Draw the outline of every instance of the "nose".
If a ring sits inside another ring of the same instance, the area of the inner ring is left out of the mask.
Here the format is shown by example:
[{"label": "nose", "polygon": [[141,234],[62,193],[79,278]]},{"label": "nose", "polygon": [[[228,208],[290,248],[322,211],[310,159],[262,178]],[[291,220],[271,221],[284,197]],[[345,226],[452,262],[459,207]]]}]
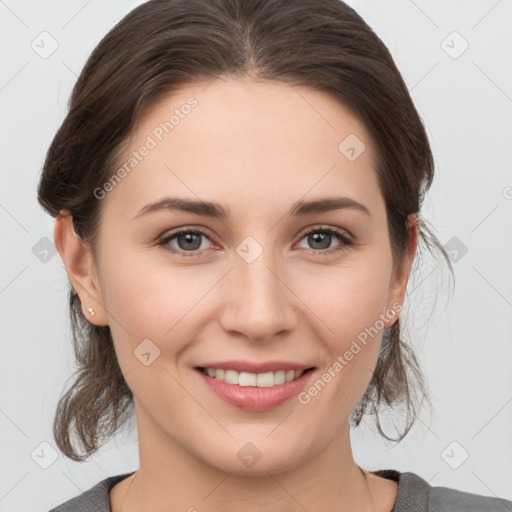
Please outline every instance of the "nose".
[{"label": "nose", "polygon": [[236,258],[234,267],[228,274],[222,285],[222,311],[220,317],[221,325],[227,332],[236,333],[253,341],[261,341],[270,340],[294,329],[297,323],[297,309],[298,299],[290,288],[284,272],[264,253],[255,262],[248,263],[241,258]]}]

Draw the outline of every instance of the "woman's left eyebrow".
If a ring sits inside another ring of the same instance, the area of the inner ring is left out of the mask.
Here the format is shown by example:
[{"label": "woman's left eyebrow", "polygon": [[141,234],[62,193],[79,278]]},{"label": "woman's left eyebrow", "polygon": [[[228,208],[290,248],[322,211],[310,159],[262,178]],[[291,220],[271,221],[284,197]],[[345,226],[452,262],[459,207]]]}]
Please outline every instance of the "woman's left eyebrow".
[{"label": "woman's left eyebrow", "polygon": [[372,216],[370,211],[367,207],[351,198],[347,197],[335,197],[331,198],[325,198],[309,201],[308,202],[300,200],[293,206],[288,215],[302,216],[325,212],[339,209],[350,208],[363,212],[369,216]]},{"label": "woman's left eyebrow", "polygon": [[[151,212],[155,212],[164,210],[171,211],[179,211],[226,220],[230,215],[228,210],[218,203],[177,197],[167,197],[158,201],[148,204],[138,211],[133,220]],[[287,216],[303,216],[341,209],[349,208],[358,210],[370,216],[372,215],[367,207],[351,198],[347,197],[334,197],[332,198],[325,198],[309,201],[300,200],[293,205]]]}]

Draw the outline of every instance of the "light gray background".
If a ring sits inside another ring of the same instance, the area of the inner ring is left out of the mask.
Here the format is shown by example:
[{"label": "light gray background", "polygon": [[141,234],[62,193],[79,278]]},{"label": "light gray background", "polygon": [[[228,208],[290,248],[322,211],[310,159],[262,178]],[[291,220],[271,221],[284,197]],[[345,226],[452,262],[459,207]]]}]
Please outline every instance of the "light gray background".
[{"label": "light gray background", "polygon": [[[349,1],[389,46],[426,125],[435,156],[438,177],[423,211],[445,245],[454,250],[455,294],[450,298],[447,279],[427,260],[407,289],[413,325],[408,329],[432,392],[434,412],[431,418],[426,410],[408,436],[397,447],[379,437],[368,423],[353,433],[354,456],[359,464],[370,469],[393,468],[417,473],[435,486],[446,486],[480,494],[512,499],[512,273],[511,266],[512,170],[512,43],[511,38],[512,4],[509,0],[433,1],[407,0]],[[1,380],[0,425],[1,438],[0,511],[44,511],[85,490],[105,477],[137,468],[136,434],[120,435],[84,464],[73,463],[57,452],[51,429],[55,406],[73,364],[67,309],[67,277],[58,254],[44,253],[41,238],[53,239],[53,220],[36,205],[36,185],[45,153],[65,113],[68,95],[89,53],[114,24],[140,1],[70,1],[0,0],[1,73],[0,77],[1,161],[0,217],[3,243],[0,280],[1,338],[0,376]],[[59,43],[56,51],[45,60],[30,45],[50,50],[51,40],[40,35],[45,30]],[[439,306],[430,314],[437,286]]]}]

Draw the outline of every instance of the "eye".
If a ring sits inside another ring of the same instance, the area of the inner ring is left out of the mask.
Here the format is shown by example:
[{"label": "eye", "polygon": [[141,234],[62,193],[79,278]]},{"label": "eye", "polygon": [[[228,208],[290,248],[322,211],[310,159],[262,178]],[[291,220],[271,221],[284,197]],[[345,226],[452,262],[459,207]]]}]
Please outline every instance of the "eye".
[{"label": "eye", "polygon": [[[206,233],[199,229],[184,228],[168,235],[161,239],[158,244],[176,255],[186,257],[196,257],[201,255],[201,251],[208,249],[208,244],[204,245],[202,238],[211,239]],[[327,253],[331,254],[345,249],[354,243],[340,231],[333,228],[322,228],[318,227],[310,230],[303,234],[301,240],[306,239],[311,244],[313,253]],[[336,240],[339,242],[336,246],[330,247],[332,242]]]},{"label": "eye", "polygon": [[[198,229],[188,229],[182,229],[167,236],[166,236],[158,242],[158,245],[163,246],[168,250],[180,256],[187,257],[192,257],[199,256],[200,251],[207,248],[203,246],[201,238],[203,237],[210,240],[206,233]],[[171,245],[171,242],[175,242],[175,246]]]},{"label": "eye", "polygon": [[[330,253],[341,251],[354,244],[353,242],[342,232],[332,228],[321,228],[317,227],[310,230],[302,236],[301,240],[306,239],[309,244],[311,244],[312,248],[316,253],[320,252],[321,253],[325,252]],[[338,239],[339,244],[331,248],[331,242]]]}]

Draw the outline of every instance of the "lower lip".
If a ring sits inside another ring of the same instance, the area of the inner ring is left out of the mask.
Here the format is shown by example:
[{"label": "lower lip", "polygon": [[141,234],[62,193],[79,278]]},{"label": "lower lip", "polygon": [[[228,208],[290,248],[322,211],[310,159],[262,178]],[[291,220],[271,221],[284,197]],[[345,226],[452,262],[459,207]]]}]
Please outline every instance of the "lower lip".
[{"label": "lower lip", "polygon": [[314,369],[306,371],[297,379],[283,384],[270,387],[240,386],[227,383],[208,376],[196,367],[195,371],[198,372],[205,383],[217,396],[226,402],[244,410],[253,411],[266,411],[274,408],[300,393],[314,371]]}]

